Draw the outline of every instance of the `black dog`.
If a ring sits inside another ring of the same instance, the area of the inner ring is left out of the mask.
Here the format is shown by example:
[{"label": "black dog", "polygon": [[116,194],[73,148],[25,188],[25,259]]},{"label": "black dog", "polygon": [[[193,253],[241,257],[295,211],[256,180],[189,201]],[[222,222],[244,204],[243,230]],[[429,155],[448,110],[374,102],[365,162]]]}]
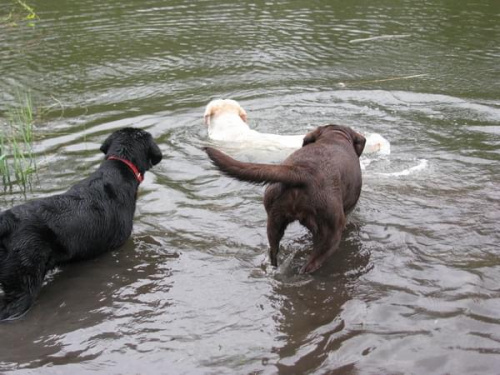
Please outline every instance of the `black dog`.
[{"label": "black dog", "polygon": [[140,129],[124,128],[113,133],[105,141],[100,149],[106,156],[97,170],[62,194],[35,200],[12,208],[0,213],[0,282],[4,295],[0,300],[0,320],[11,320],[21,317],[29,309],[40,290],[46,273],[57,265],[72,261],[92,258],[104,252],[118,248],[128,239],[132,231],[137,191],[145,172],[162,160],[162,153],[149,133]]},{"label": "black dog", "polygon": [[303,147],[293,153],[280,165],[261,164],[240,162],[215,149],[207,147],[206,151],[209,157],[220,170],[229,176],[248,182],[269,184],[264,195],[264,203],[268,216],[267,231],[270,248],[271,263],[276,267],[279,243],[289,223],[297,220],[313,234],[313,251],[301,272],[312,272],[319,268],[323,263],[338,247],[345,224],[347,215],[355,206],[360,196],[362,181],[359,158],[363,151],[366,141],[364,137],[348,127],[335,125],[320,126],[305,136],[303,142]]}]

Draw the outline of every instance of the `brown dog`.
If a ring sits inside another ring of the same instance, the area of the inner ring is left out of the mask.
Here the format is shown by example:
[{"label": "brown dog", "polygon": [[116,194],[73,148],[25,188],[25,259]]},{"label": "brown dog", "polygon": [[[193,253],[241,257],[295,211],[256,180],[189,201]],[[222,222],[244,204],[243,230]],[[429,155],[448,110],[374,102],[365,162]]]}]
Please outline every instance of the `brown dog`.
[{"label": "brown dog", "polygon": [[268,215],[267,232],[270,249],[271,264],[277,267],[277,256],[279,249],[279,243],[283,236],[286,228],[292,222],[297,220],[313,234],[313,251],[301,272],[312,272],[320,268],[323,263],[338,247],[346,221],[346,216],[355,206],[360,196],[362,181],[359,158],[363,151],[367,139],[348,127],[336,125],[328,125],[320,127],[304,136],[303,147],[293,153],[280,165],[261,164],[240,162],[215,149],[208,147],[205,150],[212,161],[223,173],[240,180],[255,183],[269,184],[264,195],[264,204]]}]

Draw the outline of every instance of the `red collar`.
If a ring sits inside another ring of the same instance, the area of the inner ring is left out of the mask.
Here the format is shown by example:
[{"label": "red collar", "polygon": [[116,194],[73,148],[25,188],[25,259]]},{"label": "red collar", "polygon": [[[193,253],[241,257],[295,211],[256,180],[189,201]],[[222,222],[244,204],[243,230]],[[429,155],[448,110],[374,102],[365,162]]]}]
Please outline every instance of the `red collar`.
[{"label": "red collar", "polygon": [[128,160],[121,158],[117,156],[111,155],[106,158],[106,160],[118,160],[122,162],[127,165],[134,174],[135,177],[139,183],[139,184],[144,180],[144,176],[140,173],[138,169],[133,163]]}]

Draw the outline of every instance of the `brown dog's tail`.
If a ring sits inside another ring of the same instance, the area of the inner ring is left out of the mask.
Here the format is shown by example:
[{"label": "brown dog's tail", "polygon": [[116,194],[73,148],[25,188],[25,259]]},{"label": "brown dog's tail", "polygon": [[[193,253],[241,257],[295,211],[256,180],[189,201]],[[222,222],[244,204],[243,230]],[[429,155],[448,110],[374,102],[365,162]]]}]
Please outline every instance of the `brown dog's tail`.
[{"label": "brown dog's tail", "polygon": [[225,174],[242,181],[260,184],[279,182],[289,185],[305,185],[310,175],[307,171],[305,167],[301,167],[288,165],[278,165],[241,162],[234,159],[220,151],[210,147],[206,147],[205,150],[212,162]]}]

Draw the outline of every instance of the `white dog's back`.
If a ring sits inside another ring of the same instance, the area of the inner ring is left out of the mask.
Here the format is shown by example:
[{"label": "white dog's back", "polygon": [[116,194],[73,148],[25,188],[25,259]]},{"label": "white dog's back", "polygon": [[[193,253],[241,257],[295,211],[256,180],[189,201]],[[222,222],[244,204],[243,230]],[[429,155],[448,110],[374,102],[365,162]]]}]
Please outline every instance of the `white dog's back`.
[{"label": "white dog's back", "polygon": [[247,115],[245,110],[235,100],[227,99],[219,99],[211,101],[207,106],[204,115],[205,123],[208,127],[208,132],[209,138],[214,140],[236,142],[241,143],[249,147],[282,148],[292,148],[297,149],[302,146],[303,135],[281,135],[261,133],[251,129],[247,123]]},{"label": "white dog's back", "polygon": [[[211,140],[231,142],[235,145],[253,148],[259,148],[280,149],[285,148],[298,149],[302,147],[304,135],[281,135],[265,133],[261,133],[250,128],[247,123],[247,114],[237,101],[230,99],[217,99],[211,101],[206,107],[204,115],[205,124],[208,126],[208,135]],[[379,134],[373,133],[366,136],[367,140],[365,147],[364,153],[372,153],[377,152],[383,154],[390,154],[390,143]]]}]

